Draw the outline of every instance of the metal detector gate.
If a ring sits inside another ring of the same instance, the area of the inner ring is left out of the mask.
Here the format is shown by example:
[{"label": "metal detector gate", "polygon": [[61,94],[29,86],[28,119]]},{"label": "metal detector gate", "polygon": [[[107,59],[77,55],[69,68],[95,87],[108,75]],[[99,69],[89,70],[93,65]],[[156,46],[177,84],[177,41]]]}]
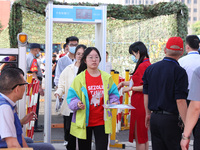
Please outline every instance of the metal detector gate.
[{"label": "metal detector gate", "polygon": [[103,5],[98,7],[80,6],[53,5],[53,1],[51,1],[47,4],[46,11],[46,19],[45,17],[46,23],[46,52],[45,56],[46,60],[45,93],[45,97],[44,130],[44,142],[46,142],[50,143],[51,141],[51,96],[52,84],[51,80],[52,74],[52,68],[51,64],[52,58],[52,49],[53,27],[53,23],[76,23],[95,24],[95,45],[99,50],[101,54],[102,59],[100,64],[100,68],[101,70],[105,70],[106,57],[106,34],[107,12],[107,5]]}]

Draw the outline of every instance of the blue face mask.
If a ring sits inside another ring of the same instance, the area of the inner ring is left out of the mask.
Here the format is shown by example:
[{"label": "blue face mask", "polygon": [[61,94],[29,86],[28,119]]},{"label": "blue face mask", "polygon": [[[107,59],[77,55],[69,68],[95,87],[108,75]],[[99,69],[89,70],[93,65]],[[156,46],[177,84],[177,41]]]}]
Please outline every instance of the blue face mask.
[{"label": "blue face mask", "polygon": [[69,52],[72,52],[70,53],[75,54],[75,51],[76,47],[69,47]]},{"label": "blue face mask", "polygon": [[137,63],[138,62],[138,58],[137,60],[136,57],[133,55],[131,55],[131,58],[134,63]]},{"label": "blue face mask", "polygon": [[40,54],[41,53],[36,54],[36,58],[37,58],[41,55]]}]

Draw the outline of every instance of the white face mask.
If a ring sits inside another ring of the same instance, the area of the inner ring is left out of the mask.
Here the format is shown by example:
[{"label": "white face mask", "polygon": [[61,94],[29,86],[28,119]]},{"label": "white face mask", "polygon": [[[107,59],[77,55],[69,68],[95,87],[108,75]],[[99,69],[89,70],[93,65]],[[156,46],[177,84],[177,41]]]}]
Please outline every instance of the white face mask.
[{"label": "white face mask", "polygon": [[69,52],[72,52],[70,53],[75,54],[75,51],[76,47],[74,46],[75,47],[70,47],[69,45]]}]

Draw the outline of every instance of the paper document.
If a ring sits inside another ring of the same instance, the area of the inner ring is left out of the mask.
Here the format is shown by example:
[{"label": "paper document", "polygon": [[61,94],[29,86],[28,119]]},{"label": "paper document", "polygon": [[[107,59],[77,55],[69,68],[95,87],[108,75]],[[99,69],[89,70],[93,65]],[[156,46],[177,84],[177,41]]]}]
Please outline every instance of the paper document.
[{"label": "paper document", "polygon": [[131,88],[134,84],[132,78],[129,82],[129,87]]},{"label": "paper document", "polygon": [[117,105],[115,104],[107,104],[102,106],[104,106],[104,108],[109,109],[134,109],[136,108],[130,105],[122,104]]}]

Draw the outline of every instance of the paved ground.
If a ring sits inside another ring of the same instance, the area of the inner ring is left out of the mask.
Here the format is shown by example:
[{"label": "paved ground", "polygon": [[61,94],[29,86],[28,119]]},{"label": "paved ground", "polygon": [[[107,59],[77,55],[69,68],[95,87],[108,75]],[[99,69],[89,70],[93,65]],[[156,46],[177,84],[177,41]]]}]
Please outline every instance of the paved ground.
[{"label": "paved ground", "polygon": [[[64,133],[64,132],[62,128],[56,128],[58,129],[53,128],[51,132],[51,142],[55,148],[57,150],[66,150],[65,146],[63,145],[64,139],[63,141]],[[128,150],[136,150],[135,142],[133,143],[128,142],[129,130],[126,130],[122,131],[118,131],[120,132],[116,134],[116,140],[118,140],[118,143],[123,144],[125,144],[125,149]],[[52,123],[63,123],[63,118],[62,116],[55,113],[55,99],[53,95],[52,96]],[[39,123],[40,125],[44,125],[44,100],[41,100],[40,104]],[[44,136],[43,137],[43,132],[36,132],[34,135],[34,141],[37,142],[43,142]],[[149,150],[152,150],[151,145],[151,139],[149,136]],[[192,147],[193,144],[191,143],[194,141],[191,141],[190,146],[190,150],[194,149]],[[119,148],[110,148],[110,150],[119,150]],[[95,150],[95,148],[92,149]],[[150,136],[150,133],[149,134]]]}]

